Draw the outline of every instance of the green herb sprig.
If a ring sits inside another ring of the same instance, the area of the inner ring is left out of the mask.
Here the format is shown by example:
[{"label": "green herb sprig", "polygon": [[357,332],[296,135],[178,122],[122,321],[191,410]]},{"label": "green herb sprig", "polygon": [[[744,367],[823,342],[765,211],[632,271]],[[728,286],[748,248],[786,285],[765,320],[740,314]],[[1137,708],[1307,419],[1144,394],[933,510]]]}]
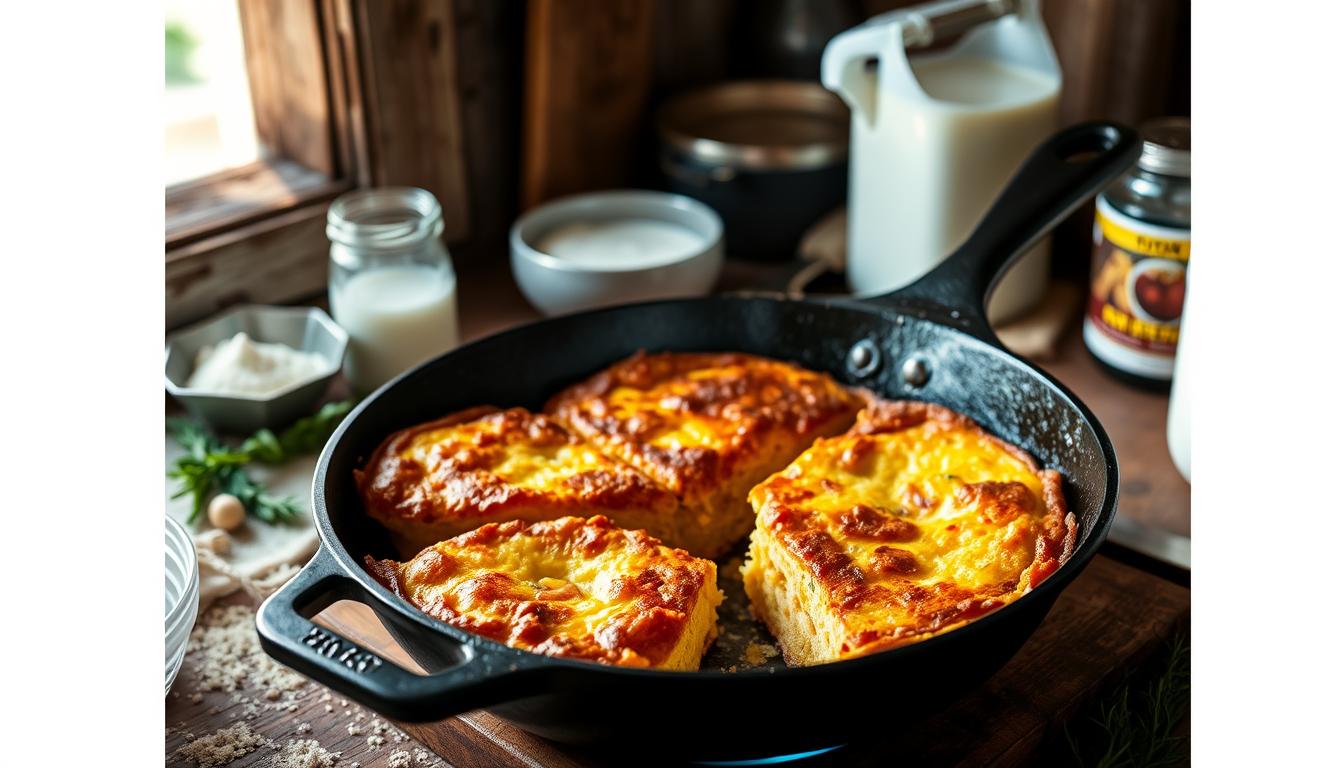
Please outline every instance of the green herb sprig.
[{"label": "green herb sprig", "polygon": [[1188,717],[1191,687],[1190,674],[1190,648],[1187,634],[1179,633],[1169,644],[1168,655],[1155,670],[1130,678],[1112,692],[1091,704],[1087,713],[1065,729],[1065,739],[1076,765],[1092,768],[1172,768],[1190,764],[1189,737],[1181,732],[1180,725]]},{"label": "green herb sprig", "polygon": [[179,487],[172,497],[192,496],[192,509],[187,522],[194,522],[214,493],[229,493],[238,498],[248,513],[267,523],[291,522],[299,516],[301,508],[297,500],[270,494],[265,486],[251,478],[243,468],[250,463],[278,464],[297,456],[315,452],[323,446],[331,433],[354,405],[353,400],[326,404],[314,415],[300,419],[277,435],[269,429],[260,430],[244,440],[238,449],[232,449],[196,422],[186,419],[168,419],[168,431],[187,453],[177,458],[167,475],[179,481]]},{"label": "green herb sprig", "polygon": [[300,419],[277,436],[270,429],[261,429],[243,442],[239,451],[249,456],[250,460],[268,464],[278,464],[296,456],[314,453],[322,448],[331,434],[353,407],[354,400],[327,403],[314,415]]}]

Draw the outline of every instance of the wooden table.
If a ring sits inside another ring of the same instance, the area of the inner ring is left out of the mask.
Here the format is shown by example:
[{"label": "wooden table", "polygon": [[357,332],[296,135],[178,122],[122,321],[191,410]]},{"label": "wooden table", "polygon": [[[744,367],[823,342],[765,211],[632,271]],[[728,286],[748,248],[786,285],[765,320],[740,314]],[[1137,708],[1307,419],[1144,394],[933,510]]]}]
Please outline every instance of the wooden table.
[{"label": "wooden table", "polygon": [[[1016,657],[982,689],[890,740],[849,745],[816,761],[820,765],[887,765],[898,738],[902,755],[920,754],[922,765],[1030,764],[1077,710],[1108,685],[1161,650],[1172,634],[1189,624],[1189,588],[1128,563],[1124,553],[1113,548],[1096,558],[1061,598],[1043,626]],[[585,766],[605,764],[590,754],[556,747],[482,711],[428,725],[400,725],[413,739],[369,752],[362,735],[349,735],[346,727],[362,710],[355,705],[326,707],[343,699],[338,694],[323,702],[319,685],[312,691],[292,713],[264,713],[249,723],[255,730],[274,739],[314,738],[330,750],[345,750],[341,765],[385,766],[395,749],[412,752],[423,745],[454,766]],[[1107,377],[1088,357],[1076,331],[1063,343],[1059,357],[1043,365],[1091,406],[1115,442],[1122,475],[1120,513],[1175,533],[1189,535],[1189,486],[1173,468],[1165,444],[1166,396],[1138,391]],[[464,275],[460,297],[464,341],[539,318],[508,280],[498,275]],[[207,694],[193,703],[194,679],[188,664],[166,703],[166,744],[172,765],[171,751],[183,742],[182,730],[199,736],[230,724],[239,713],[226,694]],[[367,607],[345,601],[325,610],[316,620],[414,670],[415,663],[396,646]],[[229,765],[265,765],[273,752],[263,748]],[[307,723],[311,730],[297,735],[298,723]],[[747,268],[734,282],[758,273]]]}]

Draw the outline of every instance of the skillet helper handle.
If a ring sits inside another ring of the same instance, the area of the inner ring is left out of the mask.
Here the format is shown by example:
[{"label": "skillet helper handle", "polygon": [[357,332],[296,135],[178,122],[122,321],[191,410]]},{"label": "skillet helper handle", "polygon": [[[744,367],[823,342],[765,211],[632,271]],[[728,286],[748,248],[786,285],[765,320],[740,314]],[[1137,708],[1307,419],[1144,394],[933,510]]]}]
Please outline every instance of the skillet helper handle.
[{"label": "skillet helper handle", "polygon": [[1109,122],[1088,122],[1065,128],[1044,142],[1026,160],[989,209],[968,239],[937,267],[912,284],[894,293],[892,297],[927,300],[961,312],[988,331],[985,309],[986,300],[1005,270],[1071,213],[1099,193],[1104,186],[1138,161],[1142,143],[1134,130]]},{"label": "skillet helper handle", "polygon": [[263,649],[276,660],[388,717],[411,722],[431,721],[539,692],[536,664],[462,642],[444,633],[434,633],[433,642],[453,649],[462,661],[448,669],[428,675],[414,674],[372,651],[312,622],[309,618],[340,599],[364,600],[362,587],[342,571],[324,548],[292,579],[263,603],[257,614],[257,627]]}]

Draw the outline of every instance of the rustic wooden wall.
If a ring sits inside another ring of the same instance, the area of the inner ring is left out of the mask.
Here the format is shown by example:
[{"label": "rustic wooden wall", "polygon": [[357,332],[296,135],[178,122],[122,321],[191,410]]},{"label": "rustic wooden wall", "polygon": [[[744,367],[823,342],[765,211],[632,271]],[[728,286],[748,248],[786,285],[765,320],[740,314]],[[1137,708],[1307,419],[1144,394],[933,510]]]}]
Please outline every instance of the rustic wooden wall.
[{"label": "rustic wooden wall", "polygon": [[[733,52],[743,46],[740,15],[755,7],[742,0],[623,0],[601,3],[590,0],[529,0],[526,20],[525,71],[521,184],[523,209],[558,195],[603,187],[657,183],[651,172],[654,150],[653,113],[658,103],[678,91],[735,76]],[[1178,0],[1045,0],[1044,11],[1064,74],[1061,123],[1103,118],[1134,124],[1154,115],[1189,113],[1189,3]],[[857,0],[854,5],[862,16],[915,4],[912,0]]]},{"label": "rustic wooden wall", "polygon": [[502,243],[516,206],[518,100],[522,26],[522,4],[484,0],[353,0],[351,7],[357,23],[352,42],[363,88],[358,102],[367,136],[363,184],[420,186],[434,193],[444,207],[445,236],[459,265],[469,265]]},{"label": "rustic wooden wall", "polygon": [[558,196],[599,188],[624,186],[638,155],[637,148],[642,121],[649,108],[654,56],[654,0],[529,0],[526,20],[525,67],[521,192],[521,202],[524,209]]},{"label": "rustic wooden wall", "polygon": [[472,207],[471,231],[463,241],[452,244],[454,261],[468,268],[489,261],[506,262],[507,232],[518,211],[519,145],[521,129],[524,4],[516,0],[455,0],[454,7],[459,50],[458,86],[466,151],[466,172]]}]

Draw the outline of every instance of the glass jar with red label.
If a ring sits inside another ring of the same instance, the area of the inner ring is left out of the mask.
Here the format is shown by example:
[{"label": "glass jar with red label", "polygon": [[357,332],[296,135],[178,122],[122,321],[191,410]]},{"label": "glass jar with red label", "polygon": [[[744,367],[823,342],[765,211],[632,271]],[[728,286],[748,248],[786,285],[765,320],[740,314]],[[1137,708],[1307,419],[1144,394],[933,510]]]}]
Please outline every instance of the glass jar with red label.
[{"label": "glass jar with red label", "polygon": [[1134,383],[1163,387],[1171,381],[1185,295],[1190,249],[1190,121],[1186,118],[1161,118],[1141,125],[1144,147],[1137,165],[1101,193],[1096,201],[1091,278],[1083,338],[1091,354],[1115,375]]}]

